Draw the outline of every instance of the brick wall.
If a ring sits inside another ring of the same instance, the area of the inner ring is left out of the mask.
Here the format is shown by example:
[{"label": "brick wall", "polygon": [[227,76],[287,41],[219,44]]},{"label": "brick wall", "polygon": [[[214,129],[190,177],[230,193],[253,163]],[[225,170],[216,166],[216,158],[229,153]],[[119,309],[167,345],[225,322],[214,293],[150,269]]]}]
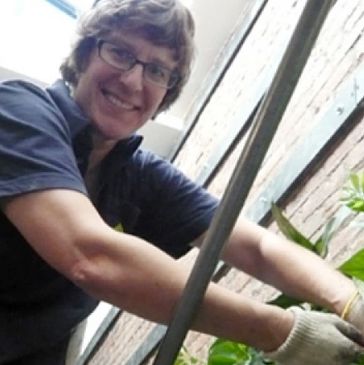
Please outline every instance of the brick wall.
[{"label": "brick wall", "polygon": [[[363,65],[364,53],[364,0],[338,0],[331,11],[282,121],[247,202],[247,206],[251,205],[288,159],[292,150],[320,123],[330,123],[321,118],[328,109],[336,108],[339,114],[344,106],[336,98],[342,85]],[[270,0],[220,86],[207,105],[191,135],[175,161],[176,165],[190,177],[195,180],[216,149],[223,143],[231,121],[237,118],[259,85],[259,81],[269,72],[276,57],[280,55],[305,4],[304,0]],[[352,128],[342,131],[340,137],[299,183],[284,202],[285,212],[300,230],[310,237],[318,237],[324,224],[339,208],[340,189],[350,170],[364,169],[364,118],[363,114],[358,116]],[[124,313],[89,364],[108,365],[124,364],[147,336],[154,324]],[[264,301],[272,297],[274,290],[232,269],[222,280],[221,284],[248,296]],[[329,259],[335,266],[363,245],[356,229],[345,229],[335,237]],[[243,138],[210,185],[209,190],[217,196],[221,196],[244,144]],[[193,354],[204,357],[212,337],[190,332],[186,340],[186,345]],[[269,228],[276,231],[276,226],[272,223]]]}]

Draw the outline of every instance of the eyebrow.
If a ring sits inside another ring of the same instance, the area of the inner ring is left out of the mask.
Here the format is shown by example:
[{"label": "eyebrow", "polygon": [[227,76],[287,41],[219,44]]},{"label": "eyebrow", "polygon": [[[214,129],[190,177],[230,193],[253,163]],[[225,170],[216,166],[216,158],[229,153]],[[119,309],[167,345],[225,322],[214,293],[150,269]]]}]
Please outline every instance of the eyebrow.
[{"label": "eyebrow", "polygon": [[128,50],[133,53],[137,53],[133,45],[123,41],[117,40],[112,38],[110,39],[106,39],[104,38],[105,41],[112,44],[117,47],[119,48],[123,48]]}]

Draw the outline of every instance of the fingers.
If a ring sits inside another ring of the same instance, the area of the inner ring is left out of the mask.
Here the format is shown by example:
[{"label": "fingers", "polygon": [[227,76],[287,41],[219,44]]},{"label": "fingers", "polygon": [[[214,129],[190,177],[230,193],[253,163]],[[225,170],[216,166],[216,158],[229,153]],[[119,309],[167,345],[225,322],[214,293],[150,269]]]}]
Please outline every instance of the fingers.
[{"label": "fingers", "polygon": [[341,321],[336,324],[336,327],[343,335],[347,337],[347,346],[341,349],[339,356],[342,358],[348,358],[352,357],[353,363],[364,356],[364,335],[354,326],[349,323],[344,321]]},{"label": "fingers", "polygon": [[350,360],[351,363],[355,362],[362,358],[363,355],[364,357],[364,348],[356,345],[352,343],[347,346],[343,348],[338,352],[337,357],[338,363],[348,363],[344,361],[346,361]]},{"label": "fingers", "polygon": [[349,322],[353,325],[360,331],[364,334],[364,300],[360,297],[359,299],[355,301],[353,305],[351,306],[346,319]]},{"label": "fingers", "polygon": [[360,345],[364,339],[360,332],[356,328],[342,320],[338,316],[331,314],[307,311],[295,307],[288,309],[295,314],[295,322],[290,334],[286,340],[276,351],[264,354],[269,358],[276,361],[282,365],[348,365],[353,363],[357,357],[364,353],[364,348]]},{"label": "fingers", "polygon": [[[349,323],[347,322],[341,321],[336,324],[336,326],[340,332],[353,341],[361,346],[364,346],[364,335],[355,327]],[[364,347],[363,350],[364,352]]]}]

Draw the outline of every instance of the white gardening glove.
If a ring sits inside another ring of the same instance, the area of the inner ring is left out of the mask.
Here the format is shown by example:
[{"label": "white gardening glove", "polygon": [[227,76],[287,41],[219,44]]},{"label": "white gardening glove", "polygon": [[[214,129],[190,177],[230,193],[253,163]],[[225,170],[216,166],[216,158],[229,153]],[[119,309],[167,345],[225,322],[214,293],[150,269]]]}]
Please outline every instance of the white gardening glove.
[{"label": "white gardening glove", "polygon": [[298,307],[293,307],[288,309],[294,313],[295,319],[293,327],[285,342],[274,352],[265,353],[265,356],[281,365],[346,365],[350,364],[362,353],[364,353],[364,347],[358,345],[358,342],[364,344],[364,339],[358,331],[354,327],[337,316],[332,314],[309,311],[305,311]]},{"label": "white gardening glove", "polygon": [[342,318],[346,320],[352,324],[364,335],[364,283],[359,281],[354,281],[357,287],[357,291],[352,298],[350,298],[342,314]]},{"label": "white gardening glove", "polygon": [[354,325],[363,335],[364,333],[364,300],[361,296],[355,303],[352,308],[352,310],[348,313],[347,317],[347,321]]}]

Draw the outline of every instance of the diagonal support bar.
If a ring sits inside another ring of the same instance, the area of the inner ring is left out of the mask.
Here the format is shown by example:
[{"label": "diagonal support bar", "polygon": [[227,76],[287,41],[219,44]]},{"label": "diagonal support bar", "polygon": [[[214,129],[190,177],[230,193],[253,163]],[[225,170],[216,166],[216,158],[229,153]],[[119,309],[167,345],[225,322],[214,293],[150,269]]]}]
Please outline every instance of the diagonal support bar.
[{"label": "diagonal support bar", "polygon": [[227,240],[244,203],[286,108],[323,24],[334,0],[308,0],[270,87],[265,97],[253,123],[253,127],[219,206],[213,219],[181,298],[153,365],[173,365],[186,335],[192,324],[219,259],[224,244]]}]

